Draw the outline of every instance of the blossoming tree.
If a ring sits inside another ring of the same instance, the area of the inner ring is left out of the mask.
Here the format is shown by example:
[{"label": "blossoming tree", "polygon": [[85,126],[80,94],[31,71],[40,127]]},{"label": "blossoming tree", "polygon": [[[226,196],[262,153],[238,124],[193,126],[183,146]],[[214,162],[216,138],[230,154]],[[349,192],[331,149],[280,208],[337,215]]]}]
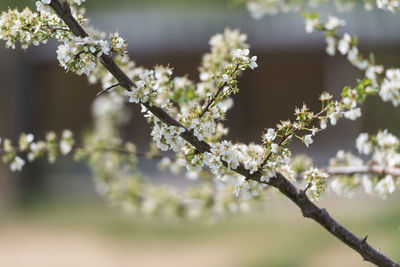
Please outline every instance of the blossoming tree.
[{"label": "blossoming tree", "polygon": [[[300,208],[304,217],[309,217],[367,260],[379,266],[400,266],[397,262],[367,243],[367,237],[357,237],[314,203],[329,187],[341,195],[350,195],[358,188],[383,198],[392,193],[400,183],[400,140],[386,130],[373,135],[361,133],[355,142],[359,153],[371,157],[367,162],[348,152],[339,151],[327,168],[316,168],[307,156],[292,156],[289,146],[295,139],[310,147],[316,134],[335,125],[343,118],[354,120],[362,115],[360,107],[367,97],[379,97],[397,107],[400,103],[400,69],[388,69],[376,63],[373,56],[366,58],[357,49],[357,38],[347,33],[340,35],[338,29],[345,25],[345,21],[336,17],[321,18],[314,10],[315,6],[323,4],[326,0],[241,0],[255,17],[289,11],[302,11],[307,32],[319,31],[325,35],[327,44],[326,52],[330,55],[341,54],[353,65],[366,73],[354,88],[345,86],[339,100],[324,91],[320,96],[321,109],[313,112],[305,105],[294,110],[295,120],[282,121],[273,128],[266,129],[258,144],[234,143],[224,138],[228,131],[223,124],[226,113],[233,105],[231,95],[239,92],[237,77],[243,72],[257,67],[257,56],[251,56],[245,33],[228,29],[210,39],[211,51],[204,55],[200,66],[199,82],[192,81],[185,77],[174,77],[171,67],[162,66],[146,69],[135,64],[127,55],[127,42],[116,33],[108,35],[89,27],[83,9],[78,8],[84,0],[63,1],[59,0],[36,0],[36,12],[29,9],[3,11],[0,20],[0,39],[5,42],[6,47],[15,48],[18,42],[23,49],[55,39],[59,42],[57,58],[64,70],[87,76],[90,83],[100,83],[102,88],[92,106],[94,124],[91,131],[78,140],[71,131],[66,130],[59,136],[52,131],[43,139],[35,139],[33,134],[21,134],[17,146],[8,139],[0,139],[2,159],[14,171],[21,171],[27,161],[31,162],[45,155],[53,163],[61,155],[73,153],[76,160],[85,160],[92,171],[101,192],[113,202],[133,212],[195,218],[247,211],[253,204],[264,200],[271,188],[275,188]],[[140,173],[136,164],[141,156],[160,159],[161,168],[186,171],[188,178],[198,180],[194,185],[181,189],[150,183]],[[151,126],[152,145],[147,153],[138,152],[134,144],[122,140],[119,129],[127,120],[129,102],[141,105],[143,114]],[[400,4],[398,0],[363,0],[366,10],[376,7],[394,13]],[[355,0],[335,0],[338,9],[351,9]],[[172,150],[174,157],[166,157],[162,151]]]}]

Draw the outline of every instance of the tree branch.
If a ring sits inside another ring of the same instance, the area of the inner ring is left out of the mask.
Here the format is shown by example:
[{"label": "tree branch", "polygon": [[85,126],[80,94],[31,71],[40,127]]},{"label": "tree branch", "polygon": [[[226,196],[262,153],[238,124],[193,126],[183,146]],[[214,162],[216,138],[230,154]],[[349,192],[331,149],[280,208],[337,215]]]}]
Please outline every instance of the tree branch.
[{"label": "tree branch", "polygon": [[393,176],[394,177],[400,177],[400,168],[388,167],[378,165],[372,162],[371,162],[366,165],[360,166],[349,166],[331,167],[327,169],[328,173],[331,175],[344,175],[365,174],[375,174],[380,176],[389,175]]},{"label": "tree branch", "polygon": [[[301,210],[304,216],[311,218],[320,224],[332,234],[359,253],[364,259],[373,263],[379,266],[400,266],[400,265],[376,249],[367,244],[366,240],[359,238],[342,226],[331,217],[325,209],[320,209],[307,198],[307,196],[300,194],[292,183],[278,172],[275,177],[271,178],[267,184],[276,188],[295,203]],[[161,108],[144,103],[142,103],[147,109],[163,122],[167,124],[184,128],[186,130],[180,136],[191,144],[201,153],[210,152],[211,147],[208,143],[199,140],[186,128]],[[73,17],[70,9],[67,3],[62,4],[59,0],[52,0],[50,5],[76,36],[84,37],[89,36],[86,32]],[[104,54],[100,57],[102,63],[126,90],[131,90],[136,87],[133,81],[120,69],[109,55]],[[258,171],[252,174],[246,169],[241,163],[235,171],[250,180],[261,182],[262,173]],[[228,164],[224,163],[225,167]]]},{"label": "tree branch", "polygon": [[291,183],[279,173],[275,177],[270,180],[269,184],[279,189],[281,193],[282,193],[294,202],[301,210],[304,217],[310,218],[316,221],[333,235],[340,239],[343,242],[358,252],[362,256],[365,261],[369,261],[379,266],[400,266],[400,265],[388,257],[378,250],[372,247],[367,243],[365,238],[359,238],[352,233],[332,218],[326,210],[318,207],[307,198],[305,194],[301,194],[292,183]]},{"label": "tree branch", "polygon": [[[377,164],[370,160],[367,165],[355,166],[339,166],[335,167],[321,168],[325,171],[331,176],[335,176],[344,175],[351,176],[359,174],[374,174],[379,176],[383,176],[390,175],[393,177],[400,177],[400,168],[382,166]],[[300,181],[304,179],[303,178],[304,173],[302,172],[297,175],[296,180]]]}]

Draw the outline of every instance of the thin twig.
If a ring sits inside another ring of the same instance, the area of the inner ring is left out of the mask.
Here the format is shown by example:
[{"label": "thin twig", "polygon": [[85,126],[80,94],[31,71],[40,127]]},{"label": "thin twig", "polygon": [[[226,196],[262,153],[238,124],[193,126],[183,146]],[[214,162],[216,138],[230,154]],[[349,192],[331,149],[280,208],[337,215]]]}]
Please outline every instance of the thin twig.
[{"label": "thin twig", "polygon": [[[227,86],[227,82],[225,81],[217,90],[215,94],[213,96],[207,103],[205,107],[203,109],[199,116],[200,118],[204,116],[204,115],[208,110],[210,107],[214,102],[222,90]],[[236,65],[236,66],[233,72],[231,73],[234,74],[238,69],[239,65]]]},{"label": "thin twig", "polygon": [[218,89],[217,91],[209,101],[208,100],[206,105],[202,110],[202,111],[199,116],[200,118],[204,116],[204,115],[208,110],[211,105],[215,100],[220,93],[227,84],[226,80]]},{"label": "thin twig", "polygon": [[[278,144],[278,147],[281,147],[284,142],[296,131],[298,130],[298,127],[293,127],[289,132],[284,135]],[[327,110],[328,109],[324,108],[307,121],[307,123],[311,123],[313,119],[318,117],[327,111]],[[260,166],[261,170],[262,168],[268,161],[272,155],[272,151],[270,151],[267,156],[261,164]]]},{"label": "thin twig", "polygon": [[[358,175],[363,174],[369,174],[376,175],[382,177],[387,175],[391,175],[392,177],[396,178],[400,177],[400,168],[383,166],[379,165],[372,161],[369,161],[366,165],[356,166],[339,166],[335,167],[321,168],[323,170],[327,172],[330,176],[330,177],[343,175],[348,176]],[[297,174],[296,180],[299,181],[303,180],[304,172]]]},{"label": "thin twig", "polygon": [[120,85],[121,84],[118,83],[114,84],[108,87],[97,93],[97,96],[101,95],[101,94],[106,92]]},{"label": "thin twig", "polygon": [[328,173],[331,175],[345,175],[366,174],[375,174],[381,176],[390,175],[394,177],[400,177],[400,168],[382,166],[371,162],[369,164],[360,166],[347,166],[331,167],[327,169]]},{"label": "thin twig", "polygon": [[313,185],[310,183],[309,182],[304,190],[301,190],[301,192],[304,196],[307,192],[309,188],[310,190],[310,187]]},{"label": "thin twig", "polygon": [[[322,226],[333,235],[352,248],[360,254],[364,259],[373,263],[379,266],[400,266],[399,264],[378,250],[372,247],[361,238],[359,238],[341,225],[329,215],[327,211],[318,207],[305,196],[301,194],[291,182],[285,178],[282,174],[278,173],[267,182],[261,182],[262,173],[258,171],[252,174],[245,168],[243,164],[240,164],[234,171],[252,180],[267,184],[276,188],[296,204],[300,209],[305,217],[311,218]],[[154,105],[152,106],[147,103],[140,103],[143,105],[165,124],[181,127],[186,130],[180,136],[191,144],[200,152],[210,152],[211,147],[208,143],[199,140],[194,136],[192,132],[185,128],[182,124],[172,117],[163,109]],[[59,0],[52,0],[50,5],[76,36],[84,37],[89,36],[86,32],[75,19],[72,14],[68,4],[61,4]],[[100,57],[102,63],[125,89],[130,91],[134,87],[136,87],[135,83],[120,69],[109,55],[104,54]],[[222,162],[226,166],[229,164]]]},{"label": "thin twig", "polygon": [[69,31],[71,30],[67,28],[57,27],[43,26],[43,28],[44,28],[55,31]]}]

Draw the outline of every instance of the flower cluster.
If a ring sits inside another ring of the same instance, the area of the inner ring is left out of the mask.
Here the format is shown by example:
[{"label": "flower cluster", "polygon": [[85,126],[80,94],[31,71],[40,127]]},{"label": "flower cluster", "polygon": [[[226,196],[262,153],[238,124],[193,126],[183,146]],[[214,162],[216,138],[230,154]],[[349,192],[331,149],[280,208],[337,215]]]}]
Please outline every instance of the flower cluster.
[{"label": "flower cluster", "polygon": [[70,153],[72,150],[75,143],[74,136],[73,138],[73,133],[69,130],[64,130],[62,134],[59,146],[60,146],[60,151],[62,155],[66,155]]},{"label": "flower cluster", "polygon": [[[42,43],[47,43],[48,39],[54,38],[63,43],[58,48],[57,53],[57,57],[61,65],[68,71],[73,71],[80,75],[84,73],[89,76],[91,72],[95,69],[98,58],[103,54],[109,54],[111,50],[123,56],[126,52],[126,42],[116,33],[110,35],[110,41],[100,39],[100,41],[91,37],[82,38],[73,36],[66,26],[57,15],[51,13],[48,4],[50,4],[50,0],[36,1],[37,12],[32,12],[28,7],[20,12],[17,10],[9,10],[6,12],[2,12],[0,19],[0,39],[6,41],[6,47],[15,48],[16,44],[20,42],[22,49],[27,49],[31,44],[36,46]],[[79,21],[84,21],[81,14],[77,12],[76,16]],[[80,5],[82,1],[75,1],[76,4]]]},{"label": "flower cluster", "polygon": [[[39,0],[41,1],[36,1],[36,4],[35,2],[38,11],[48,13],[50,13],[50,9],[48,5],[50,4],[52,0]],[[84,2],[86,1],[84,0],[72,0],[72,4],[73,3],[79,6],[80,5]]]},{"label": "flower cluster", "polygon": [[208,111],[205,116],[199,117],[201,118],[196,117],[191,120],[188,128],[192,130],[194,135],[200,140],[204,140],[207,139],[215,134],[217,130],[217,126],[214,120],[218,119],[222,119],[225,115],[227,108],[224,104],[220,102],[214,106],[208,109]]},{"label": "flower cluster", "polygon": [[369,137],[367,133],[360,134],[356,141],[356,146],[360,154],[368,155],[372,155],[372,160],[381,166],[390,167],[400,167],[400,156],[399,152],[400,146],[400,142],[398,138],[386,130],[382,131],[379,131],[376,136]]},{"label": "flower cluster", "polygon": [[[356,190],[360,185],[363,179],[364,175],[360,174],[351,175],[347,174],[342,174],[340,175],[333,175],[331,182],[330,181],[329,188],[331,189],[338,195],[346,197],[352,197],[356,191]],[[331,159],[329,163],[330,168],[345,167],[356,167],[363,166],[364,164],[363,160],[349,152],[346,152],[342,150],[339,150],[336,155],[336,157]]]},{"label": "flower cluster", "polygon": [[310,33],[315,29],[326,32],[325,33],[327,45],[326,52],[333,57],[336,53],[336,49],[343,55],[347,55],[347,58],[353,65],[362,70],[365,70],[369,64],[368,60],[364,59],[359,53],[357,46],[357,37],[352,37],[346,32],[341,39],[337,32],[339,27],[347,25],[344,20],[334,16],[329,16],[326,22],[320,20],[318,14],[314,13],[302,13],[305,20],[305,27],[307,32]]},{"label": "flower cluster", "polygon": [[[395,106],[400,105],[400,69],[394,68],[385,70],[383,66],[375,64],[375,60],[372,54],[368,60],[360,54],[357,45],[357,38],[346,33],[341,38],[335,31],[329,30],[327,26],[328,22],[325,24],[320,21],[317,15],[312,13],[310,14],[304,14],[306,22],[306,30],[310,20],[314,21],[315,27],[317,29],[325,32],[326,40],[328,44],[327,53],[334,56],[336,49],[343,55],[347,55],[349,62],[359,69],[365,71],[365,77],[370,80],[371,85],[367,89],[367,94],[374,94],[377,92],[383,101],[390,102]],[[354,110],[348,115],[351,117],[359,116],[360,114],[359,110]]]},{"label": "flower cluster", "polygon": [[[203,107],[197,109],[198,114],[189,112],[192,110],[185,110],[185,114],[183,120],[189,129],[193,130],[195,136],[200,140],[215,138],[215,135],[221,136],[219,129],[223,132],[225,131],[220,124],[216,124],[216,120],[223,120],[227,111],[231,107],[232,100],[228,98],[232,93],[238,93],[237,81],[237,77],[240,71],[249,68],[253,69],[257,67],[256,56],[249,57],[249,50],[247,49],[232,49],[230,57],[232,63],[225,65],[222,72],[217,72],[210,81],[213,81],[218,87],[217,91],[212,94],[211,92],[207,93]],[[233,34],[229,31],[227,31],[228,36],[224,38],[233,40],[233,36],[235,36],[242,39],[241,35]],[[218,39],[223,38],[220,34]],[[216,38],[218,37],[213,37],[212,40]]]},{"label": "flower cluster", "polygon": [[0,39],[6,41],[6,47],[10,47],[14,49],[17,43],[20,43],[22,49],[27,49],[29,45],[33,45],[37,46],[41,43],[47,43],[47,39],[54,37],[57,31],[63,27],[63,25],[60,20],[56,15],[48,14],[40,14],[32,11],[28,8],[21,11],[8,9],[10,10],[2,13],[0,17]]},{"label": "flower cluster", "polygon": [[[362,186],[366,193],[379,196],[385,198],[394,192],[396,187],[400,185],[399,176],[397,171],[400,166],[400,140],[386,130],[378,132],[375,136],[370,136],[366,133],[361,133],[356,140],[356,147],[360,154],[365,155],[371,155],[371,161],[367,164],[368,171],[357,174],[335,174],[330,187],[337,193],[341,195],[352,196],[357,188]],[[363,160],[349,153],[339,151],[336,157],[330,161],[330,167],[337,167],[348,166],[352,168],[364,167]],[[376,166],[378,171],[373,171]]]},{"label": "flower cluster", "polygon": [[385,73],[385,77],[382,82],[380,91],[379,92],[380,97],[385,101],[391,101],[396,108],[400,103],[400,69],[387,69]]},{"label": "flower cluster", "polygon": [[169,98],[170,100],[172,94],[171,89],[172,84],[171,83],[170,78],[172,74],[172,70],[169,68],[159,66],[152,70],[145,70],[139,74],[139,78],[136,82],[137,87],[132,89],[131,91],[126,92],[126,94],[129,98],[129,102],[133,103],[147,103],[150,105],[157,105],[166,108],[171,104]]},{"label": "flower cluster", "polygon": [[[315,8],[320,5],[329,2],[325,0],[283,0],[279,1],[273,0],[242,0],[240,1],[246,3],[247,8],[254,18],[258,19],[266,15],[274,15],[283,12],[283,13],[292,12],[298,12],[302,10],[311,8],[311,9]],[[388,10],[392,12],[396,11],[399,5],[399,0],[362,0],[365,10],[372,10],[375,4],[379,8],[384,10]],[[337,0],[333,1],[338,11],[348,11],[354,8],[356,1],[350,0]]]},{"label": "flower cluster", "polygon": [[231,76],[237,72],[233,71],[236,67],[235,60],[233,60],[233,52],[246,49],[250,46],[246,42],[247,36],[237,30],[232,30],[228,28],[222,34],[217,34],[211,37],[209,43],[211,47],[211,51],[203,56],[201,65],[199,69],[200,73],[199,75],[200,81],[197,85],[196,92],[199,97],[203,98],[211,95],[216,86],[215,83],[221,82],[224,76],[226,81]]},{"label": "flower cluster", "polygon": [[112,51],[118,54],[123,55],[126,53],[127,53],[127,41],[120,37],[118,32],[111,34],[110,39],[111,47],[111,51]]},{"label": "flower cluster", "polygon": [[[61,138],[58,142],[57,136],[54,132],[50,132],[46,135],[46,139],[35,141],[34,135],[22,133],[19,138],[18,146],[13,146],[11,139],[4,139],[3,144],[3,149],[0,149],[0,153],[3,154],[3,163],[10,163],[10,168],[12,172],[21,171],[26,162],[23,158],[24,154],[27,160],[31,162],[41,157],[47,152],[49,162],[53,163],[56,159],[58,151],[65,155],[69,154],[73,148],[75,141],[72,132],[68,130],[64,130]],[[0,146],[2,141],[0,137]]]},{"label": "flower cluster", "polygon": [[87,0],[72,0],[74,4],[75,3],[77,5],[81,5],[82,3],[86,1]]},{"label": "flower cluster", "polygon": [[184,139],[180,136],[185,130],[184,128],[175,126],[168,126],[161,122],[157,121],[155,121],[151,135],[153,138],[153,140],[161,150],[165,151],[171,149],[176,152],[178,152],[185,143]]},{"label": "flower cluster", "polygon": [[98,58],[103,54],[108,54],[110,50],[108,41],[102,40],[96,40],[89,37],[82,38],[78,37],[75,37],[70,40],[65,41],[63,45],[59,45],[57,52],[57,58],[64,69],[75,72],[79,75],[86,74],[88,77],[95,68],[97,63]]},{"label": "flower cluster", "polygon": [[249,68],[253,69],[259,66],[256,64],[257,56],[252,56],[250,59],[249,54],[249,49],[238,49],[234,51],[233,52],[233,60],[236,61],[237,64],[239,69],[243,70],[248,67]]},{"label": "flower cluster", "polygon": [[225,140],[220,143],[215,144],[211,149],[211,153],[205,152],[205,164],[210,167],[213,172],[218,173],[224,162],[227,164],[227,168],[233,170],[237,168],[239,164],[239,152],[232,143]]},{"label": "flower cluster", "polygon": [[377,0],[376,3],[378,8],[391,11],[391,12],[395,12],[399,7],[400,4],[398,0]]},{"label": "flower cluster", "polygon": [[304,181],[308,183],[307,193],[313,200],[317,200],[320,199],[322,193],[325,191],[326,187],[326,180],[329,176],[328,174],[316,168],[311,167],[304,172]]},{"label": "flower cluster", "polygon": [[[327,26],[330,20],[325,24],[319,20],[318,16],[312,13],[304,15],[306,22],[306,31],[310,26],[311,21],[313,21],[315,28],[325,32],[327,44],[327,54],[334,55],[337,49],[342,55],[346,55],[349,62],[359,69],[365,71],[365,77],[369,80],[371,84],[366,91],[367,94],[374,94],[377,92],[383,101],[392,102],[394,106],[398,106],[400,103],[400,70],[396,68],[384,70],[383,66],[375,64],[373,54],[368,60],[360,54],[357,45],[357,38],[346,33],[341,37],[337,34],[336,29],[332,30]],[[354,109],[348,113],[347,117],[353,118],[361,115],[359,109]]]}]

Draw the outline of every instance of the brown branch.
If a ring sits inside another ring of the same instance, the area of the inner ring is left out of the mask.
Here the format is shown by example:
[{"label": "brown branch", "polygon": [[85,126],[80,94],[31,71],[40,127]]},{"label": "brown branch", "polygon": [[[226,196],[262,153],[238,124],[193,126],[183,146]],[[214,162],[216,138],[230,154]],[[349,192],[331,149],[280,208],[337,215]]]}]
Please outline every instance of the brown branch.
[{"label": "brown branch", "polygon": [[[321,225],[332,234],[359,253],[364,259],[373,263],[379,266],[400,266],[400,265],[376,249],[367,244],[366,240],[359,238],[342,226],[331,217],[325,209],[320,209],[305,196],[298,191],[295,186],[278,172],[275,177],[271,178],[267,184],[276,188],[295,203],[301,210],[304,216],[311,218]],[[167,124],[184,128],[185,130],[180,136],[191,144],[201,153],[210,152],[210,145],[203,141],[198,140],[190,131],[161,108],[155,106],[151,106],[147,103],[142,103],[147,109],[163,122]],[[82,37],[89,36],[86,32],[73,17],[67,3],[61,4],[60,0],[52,0],[50,5],[54,10],[68,26],[75,35]],[[131,90],[136,87],[133,81],[120,69],[109,55],[104,54],[100,57],[102,63],[126,90]],[[252,174],[246,169],[241,163],[235,171],[250,180],[261,182],[262,173],[258,171]],[[228,164],[224,163],[225,167]]]},{"label": "brown branch", "polygon": [[288,181],[285,177],[278,173],[275,178],[271,178],[269,184],[279,189],[281,193],[282,193],[294,202],[301,210],[304,217],[310,218],[316,221],[328,231],[360,254],[365,261],[369,261],[379,266],[400,266],[400,265],[388,257],[378,250],[372,247],[367,243],[365,238],[360,238],[356,236],[332,218],[326,210],[318,207],[308,199],[306,195],[298,191],[293,184]]}]

